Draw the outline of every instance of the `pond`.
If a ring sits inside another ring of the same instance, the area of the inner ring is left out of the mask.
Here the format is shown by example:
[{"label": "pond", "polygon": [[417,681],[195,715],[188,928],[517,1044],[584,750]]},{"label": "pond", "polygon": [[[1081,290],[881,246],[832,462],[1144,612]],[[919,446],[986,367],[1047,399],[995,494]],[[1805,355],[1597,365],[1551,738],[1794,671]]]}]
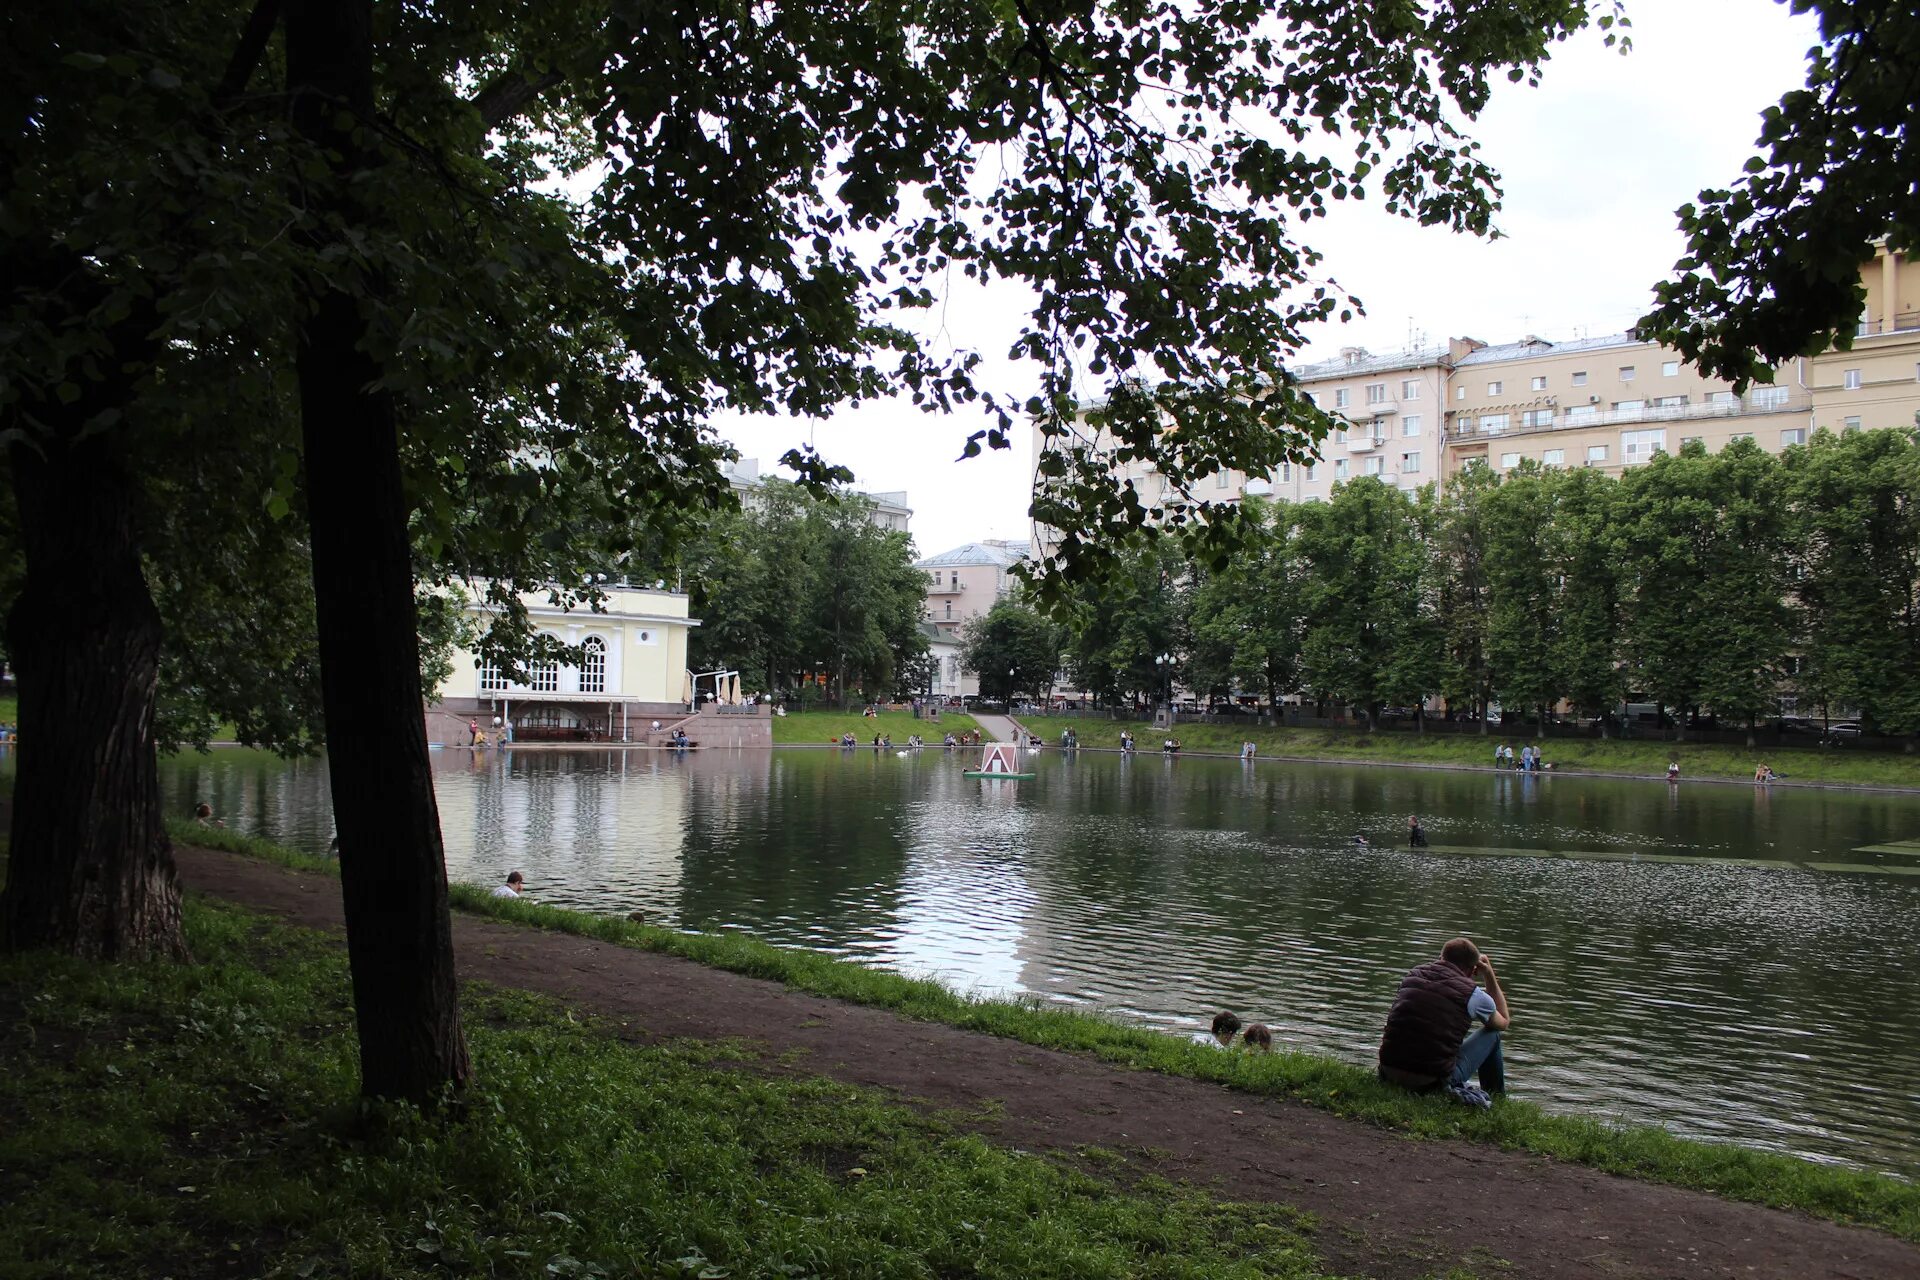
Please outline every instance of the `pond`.
[{"label": "pond", "polygon": [[[1288,1045],[1369,1065],[1399,975],[1463,931],[1496,958],[1515,1010],[1508,1065],[1514,1092],[1559,1111],[1662,1124],[1677,1132],[1913,1175],[1920,1158],[1920,843],[1920,795],[1204,759],[1041,753],[1032,782],[964,780],[957,755],[793,748],[770,752],[448,751],[434,755],[451,876],[486,883],[522,868],[535,899],[703,930],[734,928],[983,991],[1028,993],[1179,1033],[1201,1027],[1219,1007],[1268,1022]],[[324,764],[224,751],[167,762],[163,781],[175,812],[206,798],[236,827],[317,851],[331,835]],[[1402,850],[1406,815],[1420,813],[1433,850]]]}]

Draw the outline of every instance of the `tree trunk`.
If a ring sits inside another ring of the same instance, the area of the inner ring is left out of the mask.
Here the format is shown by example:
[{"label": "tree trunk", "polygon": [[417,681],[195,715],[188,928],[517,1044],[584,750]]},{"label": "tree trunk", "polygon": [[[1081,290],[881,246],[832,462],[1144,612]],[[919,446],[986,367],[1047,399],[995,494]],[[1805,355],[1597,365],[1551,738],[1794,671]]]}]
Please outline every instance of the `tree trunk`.
[{"label": "tree trunk", "polygon": [[[406,504],[402,488],[395,403],[374,385],[382,372],[365,347],[369,332],[357,300],[316,278],[310,312],[299,333],[297,358],[330,779],[342,854],[341,872],[364,1094],[430,1106],[467,1082],[470,1070],[458,1009],[443,849],[426,743]],[[334,151],[341,169],[315,203],[350,226],[368,219],[344,198],[345,179],[366,160],[341,118],[344,109],[372,118],[372,0],[300,0],[287,15],[286,50],[294,123],[303,135]]]},{"label": "tree trunk", "polygon": [[[68,444],[95,409],[92,395],[70,406],[35,405],[42,427],[35,445],[15,444],[10,456],[26,562],[26,583],[8,618],[8,649],[19,678],[19,722],[25,738],[15,783],[8,880],[0,902],[0,946],[13,951],[42,947],[92,959],[186,957],[174,863],[163,824],[153,735],[161,625],[142,570],[135,530],[135,483],[117,433],[110,431]],[[95,394],[126,399],[130,386],[90,388]]]}]

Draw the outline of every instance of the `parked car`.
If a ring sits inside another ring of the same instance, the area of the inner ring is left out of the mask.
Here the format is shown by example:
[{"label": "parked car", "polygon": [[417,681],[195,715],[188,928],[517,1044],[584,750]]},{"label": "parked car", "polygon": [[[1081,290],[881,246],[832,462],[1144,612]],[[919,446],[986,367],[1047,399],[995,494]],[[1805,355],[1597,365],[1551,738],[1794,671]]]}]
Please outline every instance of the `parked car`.
[{"label": "parked car", "polygon": [[1865,730],[1860,723],[1848,721],[1831,724],[1828,728],[1828,736],[1834,739],[1859,737]]}]

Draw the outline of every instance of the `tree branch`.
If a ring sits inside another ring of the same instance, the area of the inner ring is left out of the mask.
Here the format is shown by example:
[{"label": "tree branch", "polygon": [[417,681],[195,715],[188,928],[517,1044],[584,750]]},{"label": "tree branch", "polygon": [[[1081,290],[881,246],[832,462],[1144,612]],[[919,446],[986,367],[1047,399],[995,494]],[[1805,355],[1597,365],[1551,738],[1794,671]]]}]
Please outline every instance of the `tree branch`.
[{"label": "tree branch", "polygon": [[489,129],[496,128],[520,113],[532,101],[564,80],[563,73],[551,69],[535,75],[529,70],[512,69],[496,77],[475,95],[471,103]]},{"label": "tree branch", "polygon": [[283,0],[256,0],[230,61],[212,98],[215,110],[223,110],[240,97],[260,60],[280,16]]}]

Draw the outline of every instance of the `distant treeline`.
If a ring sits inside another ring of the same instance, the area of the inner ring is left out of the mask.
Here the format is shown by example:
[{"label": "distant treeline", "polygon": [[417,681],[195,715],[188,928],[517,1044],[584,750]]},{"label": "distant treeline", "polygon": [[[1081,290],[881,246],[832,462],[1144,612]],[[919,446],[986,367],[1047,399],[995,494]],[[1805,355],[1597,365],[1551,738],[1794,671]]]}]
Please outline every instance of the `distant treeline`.
[{"label": "distant treeline", "polygon": [[[1745,440],[1710,455],[1694,443],[1615,478],[1594,470],[1465,470],[1436,498],[1431,486],[1410,494],[1366,477],[1341,486],[1327,503],[1246,503],[1242,550],[1222,565],[1191,563],[1166,544],[1132,552],[1117,580],[1080,593],[1060,625],[1012,624],[1025,605],[1007,605],[972,629],[968,665],[984,673],[1045,668],[1035,640],[1054,645],[1067,680],[1110,701],[1152,701],[1172,682],[1203,697],[1254,693],[1352,706],[1373,719],[1386,707],[1417,707],[1436,695],[1458,710],[1545,713],[1562,702],[1598,717],[1630,700],[1660,703],[1684,726],[1689,715],[1709,713],[1727,725],[1775,718],[1788,697],[1807,712],[1846,707],[1872,732],[1920,733],[1920,433],[1900,430],[1818,435],[1778,457]],[[997,637],[1019,637],[1028,651],[1017,664],[998,648]],[[987,692],[1006,684],[983,674]]]}]

